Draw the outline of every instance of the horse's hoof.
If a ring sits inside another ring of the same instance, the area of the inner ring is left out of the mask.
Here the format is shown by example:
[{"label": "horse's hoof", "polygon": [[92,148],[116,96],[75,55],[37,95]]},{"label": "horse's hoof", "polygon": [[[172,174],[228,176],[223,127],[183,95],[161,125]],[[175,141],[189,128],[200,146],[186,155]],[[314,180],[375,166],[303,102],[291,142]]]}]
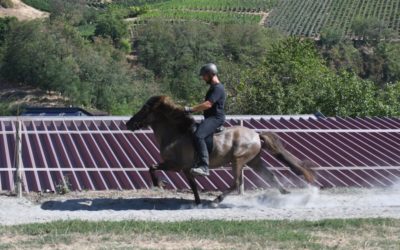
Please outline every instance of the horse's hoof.
[{"label": "horse's hoof", "polygon": [[285,189],[280,189],[280,193],[283,194],[290,194],[290,191],[289,191]]},{"label": "horse's hoof", "polygon": [[164,191],[164,188],[162,187],[157,186],[153,186],[152,189],[154,191],[160,192]]},{"label": "horse's hoof", "polygon": [[214,201],[211,202],[210,205],[211,208],[218,208],[219,206],[219,202],[214,200]]}]

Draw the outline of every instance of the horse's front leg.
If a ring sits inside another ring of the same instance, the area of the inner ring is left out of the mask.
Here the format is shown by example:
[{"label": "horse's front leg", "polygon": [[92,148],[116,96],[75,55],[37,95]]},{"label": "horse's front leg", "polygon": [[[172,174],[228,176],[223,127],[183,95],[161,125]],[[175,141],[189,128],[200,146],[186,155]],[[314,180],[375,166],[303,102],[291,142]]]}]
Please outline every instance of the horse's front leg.
[{"label": "horse's front leg", "polygon": [[200,205],[201,203],[200,197],[198,192],[197,185],[195,179],[195,177],[190,173],[190,169],[186,169],[185,171],[184,169],[184,173],[186,177],[193,192],[195,199],[195,201],[196,205]]},{"label": "horse's front leg", "polygon": [[160,170],[159,167],[160,165],[158,164],[156,165],[151,166],[149,170],[150,174],[151,180],[153,183],[153,187],[158,187],[163,188],[164,184],[162,181],[160,181],[156,175],[156,170]]},{"label": "horse's front leg", "polygon": [[162,163],[156,164],[157,165],[152,165],[149,169],[149,171],[153,185],[153,187],[157,187],[162,188],[165,186],[163,182],[157,178],[155,171],[165,171],[169,170],[169,165],[165,162]]}]

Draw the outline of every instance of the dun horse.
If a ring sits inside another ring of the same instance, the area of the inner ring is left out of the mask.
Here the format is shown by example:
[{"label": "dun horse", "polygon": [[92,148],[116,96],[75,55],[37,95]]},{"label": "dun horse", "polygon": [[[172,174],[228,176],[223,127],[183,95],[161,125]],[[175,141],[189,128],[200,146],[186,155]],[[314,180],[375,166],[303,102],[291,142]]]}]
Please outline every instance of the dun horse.
[{"label": "dun horse", "polygon": [[[192,142],[192,129],[195,122],[193,118],[185,113],[182,107],[178,106],[167,96],[152,96],[144,105],[126,124],[128,129],[132,131],[148,126],[150,126],[154,132],[155,137],[158,143],[163,162],[150,167],[150,173],[154,186],[160,186],[160,183],[155,174],[155,170],[170,171],[183,171],[187,179],[194,194],[196,205],[201,203],[194,177],[190,174],[190,170],[194,164],[196,159],[196,155]],[[270,132],[258,133],[251,129],[239,126],[226,128],[220,133],[214,134],[213,141],[213,148],[210,154],[210,168],[216,168],[231,163],[234,178],[234,182],[231,188],[216,198],[215,202],[220,202],[230,193],[235,190],[239,190],[242,183],[242,170],[245,165],[251,168],[267,181],[275,187],[282,193],[288,193],[277,181],[274,175],[265,167],[260,155],[262,148],[266,149],[279,160],[288,166],[292,171],[298,175],[303,175],[306,181],[310,183],[314,181],[314,174],[309,161],[300,161],[292,156],[285,150],[275,134]]]}]

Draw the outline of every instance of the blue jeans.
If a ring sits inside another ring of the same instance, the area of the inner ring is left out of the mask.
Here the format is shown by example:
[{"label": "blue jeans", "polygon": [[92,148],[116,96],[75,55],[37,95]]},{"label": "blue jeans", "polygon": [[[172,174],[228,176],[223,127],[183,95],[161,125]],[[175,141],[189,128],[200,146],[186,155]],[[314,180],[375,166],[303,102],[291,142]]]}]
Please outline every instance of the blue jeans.
[{"label": "blue jeans", "polygon": [[203,167],[208,168],[209,164],[209,155],[205,139],[206,138],[214,133],[218,127],[222,126],[224,123],[224,118],[210,117],[205,119],[199,124],[199,125],[197,129],[194,134],[194,142],[195,150],[197,151],[198,157],[197,167]]}]

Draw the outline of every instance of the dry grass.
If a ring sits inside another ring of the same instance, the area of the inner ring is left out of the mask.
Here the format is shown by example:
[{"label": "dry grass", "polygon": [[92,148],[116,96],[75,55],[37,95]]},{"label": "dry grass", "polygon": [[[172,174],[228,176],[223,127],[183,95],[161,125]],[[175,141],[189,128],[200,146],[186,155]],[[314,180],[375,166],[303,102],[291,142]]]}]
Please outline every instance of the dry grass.
[{"label": "dry grass", "polygon": [[400,227],[388,226],[382,225],[378,227],[373,225],[368,224],[356,229],[346,230],[342,231],[338,230],[324,230],[320,231],[312,232],[312,237],[314,238],[315,242],[324,246],[331,249],[400,249]]},{"label": "dry grass", "polygon": [[30,236],[26,235],[22,236],[6,235],[0,238],[1,244],[13,248],[48,249],[129,249],[133,248],[146,249],[229,249],[242,248],[242,244],[235,244],[216,240],[202,239],[198,238],[173,235],[167,236],[163,235],[145,234],[120,235],[112,234],[108,235],[98,234],[91,234],[82,236],[81,234],[74,233],[67,236],[63,236],[51,238],[44,236]]}]

